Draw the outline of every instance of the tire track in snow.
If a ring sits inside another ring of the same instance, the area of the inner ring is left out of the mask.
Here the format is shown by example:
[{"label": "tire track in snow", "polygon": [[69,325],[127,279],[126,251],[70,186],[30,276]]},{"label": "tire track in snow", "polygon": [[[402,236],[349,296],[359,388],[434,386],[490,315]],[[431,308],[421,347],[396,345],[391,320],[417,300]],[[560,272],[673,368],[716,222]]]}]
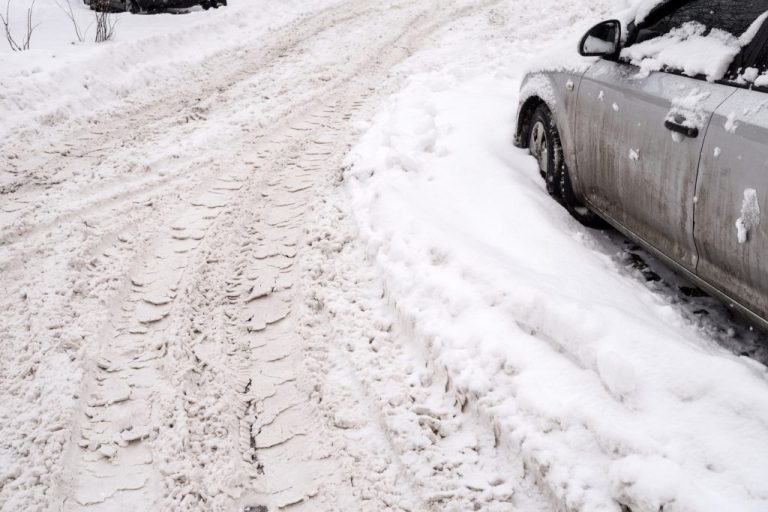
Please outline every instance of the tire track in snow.
[{"label": "tire track in snow", "polygon": [[422,351],[420,335],[397,315],[387,300],[384,288],[357,243],[353,221],[344,205],[346,199],[331,191],[315,208],[310,226],[312,250],[305,255],[302,286],[306,289],[308,324],[328,326],[322,336],[315,335],[312,341],[329,354],[329,362],[317,372],[328,373],[327,367],[351,367],[358,383],[367,392],[370,410],[375,411],[401,464],[414,482],[423,504],[419,510],[557,510],[556,501],[540,490],[527,465],[511,443],[506,443],[497,425],[487,421],[468,397],[457,394],[447,374]]},{"label": "tire track in snow", "polygon": [[[70,215],[55,217],[29,236],[17,230],[10,239],[23,241],[16,255],[17,266],[5,266],[8,288],[5,304],[8,308],[1,327],[5,339],[28,340],[22,353],[10,355],[2,386],[10,415],[50,394],[58,400],[41,420],[35,408],[7,423],[2,449],[17,461],[31,460],[27,466],[11,465],[1,490],[9,508],[28,508],[66,497],[66,509],[107,508],[121,504],[151,503],[162,491],[156,478],[164,451],[152,447],[161,436],[165,410],[178,412],[194,405],[183,401],[163,401],[174,394],[172,384],[189,384],[168,375],[168,343],[175,336],[176,311],[185,311],[189,304],[179,302],[179,291],[192,259],[206,247],[208,232],[219,229],[218,218],[234,205],[216,204],[221,179],[212,175],[229,166],[240,168],[250,158],[243,149],[230,156],[220,136],[211,142],[210,153],[222,159],[214,164],[187,159],[178,165],[191,167],[184,176],[192,178],[186,186],[168,191],[167,186],[182,182],[178,179],[148,190],[147,206],[136,212],[136,197],[128,193],[120,203],[105,197]],[[392,24],[381,23],[368,37],[377,42],[363,52],[351,46],[357,57],[324,87],[299,97],[279,112],[289,112],[309,105],[319,97],[339,96],[339,87],[354,87],[360,99],[370,94],[390,65],[400,60],[415,43],[462,10],[435,17],[438,5],[409,7],[392,10]],[[173,103],[155,109],[143,105],[128,122],[125,134],[133,133],[145,118],[158,125],[139,141],[144,146],[163,144],[155,139],[163,131],[163,121],[175,107]],[[180,488],[189,483],[190,492],[166,496],[172,500],[201,500],[201,488],[190,474],[169,471],[164,477]],[[184,207],[197,228],[188,233],[163,220]],[[319,172],[329,173],[326,151],[319,149],[310,154]],[[275,128],[246,127],[238,140],[248,148],[244,133],[256,139]],[[196,123],[180,133],[187,136],[215,119],[198,114]],[[192,370],[189,385],[203,390],[206,381]],[[190,435],[171,447],[188,450],[195,430],[190,430]],[[343,115],[334,117],[333,124],[341,127],[351,118],[341,107]],[[255,401],[248,397],[240,423],[247,420]],[[397,508],[398,495],[391,492],[382,501]],[[190,201],[190,192],[207,188],[211,193]],[[75,425],[66,423],[68,407],[75,407]],[[397,479],[398,469],[389,470],[386,463],[380,473]],[[221,97],[231,109],[239,104],[224,92]],[[231,189],[225,194],[239,197],[238,205],[251,201]],[[362,447],[354,457],[364,462],[370,454]],[[132,268],[137,282],[124,281],[125,272]],[[306,137],[312,128],[295,126],[297,134]],[[86,375],[78,385],[80,360]],[[116,135],[108,130],[94,135],[110,138]],[[345,12],[342,18],[368,23]],[[61,467],[62,449],[66,447],[66,467]],[[26,441],[27,433],[32,431],[37,444]],[[239,380],[231,387],[253,388]],[[143,252],[152,255],[145,261],[135,256]],[[164,452],[171,463],[179,454]],[[338,114],[334,108],[325,108],[325,114]],[[205,492],[221,496],[215,487]],[[44,315],[48,323],[37,326]],[[21,336],[29,323],[34,327]],[[136,147],[129,144],[121,154]],[[45,467],[35,466],[44,458]],[[389,12],[385,5],[376,11]],[[371,11],[364,3],[362,13]],[[73,395],[81,402],[70,403]]]},{"label": "tire track in snow", "polygon": [[[74,478],[73,501],[82,506],[100,504],[112,498],[124,508],[129,505],[150,508],[154,498],[145,486],[154,476],[153,466],[156,462],[145,441],[157,435],[159,419],[164,413],[156,408],[163,400],[161,361],[166,354],[169,334],[166,319],[173,311],[183,273],[189,264],[189,259],[244,178],[242,172],[219,177],[212,189],[191,200],[189,208],[171,225],[170,230],[141,268],[136,270],[130,278],[131,286],[128,299],[112,316],[113,323],[103,341],[86,364],[86,376],[83,380],[81,402],[83,418],[73,436],[78,439],[71,468]],[[139,490],[127,497],[120,491]]]},{"label": "tire track in snow", "polygon": [[[346,149],[346,134],[339,130],[390,66],[402,58],[413,45],[465,10],[451,10],[437,19],[426,16],[430,6],[418,6],[405,11],[393,10],[391,24],[381,24],[382,37],[358,57],[354,65],[332,81],[333,89],[324,91],[326,104],[316,102],[306,113],[299,112],[269,136],[243,141],[226,175],[211,178],[174,223],[167,226],[152,247],[151,256],[138,266],[122,298],[119,294],[98,347],[89,346],[76,427],[61,488],[69,510],[108,510],[118,506],[151,509],[155,502],[174,510],[224,509],[236,501],[245,507],[259,505],[333,510],[339,502],[379,511],[383,507],[414,510],[399,466],[386,449],[371,441],[352,446],[367,433],[376,438],[376,428],[338,414],[339,399],[324,401],[335,392],[317,383],[309,395],[297,372],[303,359],[312,368],[323,368],[323,352],[307,351],[291,317],[292,269],[305,205],[301,199],[317,194],[313,180],[326,179]],[[245,155],[259,155],[258,164],[242,165]],[[303,98],[293,110],[305,109],[312,98]],[[334,379],[341,379],[338,368],[328,370]],[[353,390],[345,387],[346,399],[354,398]],[[351,431],[343,436],[333,433],[338,429]],[[378,461],[371,474],[371,456]],[[399,22],[402,32],[391,32]]]},{"label": "tire track in snow", "polygon": [[[253,47],[237,47],[209,57],[191,77],[179,77],[178,89],[143,90],[124,105],[84,130],[80,118],[46,135],[47,157],[40,154],[40,133],[23,134],[3,143],[0,152],[15,155],[8,163],[8,171],[16,175],[19,185],[4,190],[4,220],[0,237],[0,246],[18,242],[20,238],[55,228],[59,224],[108,206],[117,199],[130,199],[134,194],[125,190],[126,183],[132,188],[133,175],[142,168],[173,167],[178,155],[171,154],[155,161],[145,159],[146,154],[167,154],[166,146],[175,147],[178,141],[200,129],[212,114],[240,98],[227,98],[227,93],[237,86],[263,74],[266,79],[259,83],[261,94],[279,98],[269,105],[275,111],[270,118],[275,121],[297,106],[296,100],[282,105],[270,71],[281,66],[285,57],[336,25],[361,19],[377,10],[356,0],[348,0],[338,5],[325,9],[277,31],[267,43],[258,40]],[[40,212],[36,201],[42,187],[47,193],[46,206],[52,203],[50,212]],[[74,202],[84,205],[71,208],[73,183],[80,185],[85,196]],[[167,179],[146,176],[154,182],[150,187],[165,187]],[[82,161],[89,155],[96,155],[95,166]],[[94,174],[107,183],[94,187]],[[146,192],[147,185],[138,186],[137,193]],[[75,142],[68,138],[74,132],[79,132]]]}]

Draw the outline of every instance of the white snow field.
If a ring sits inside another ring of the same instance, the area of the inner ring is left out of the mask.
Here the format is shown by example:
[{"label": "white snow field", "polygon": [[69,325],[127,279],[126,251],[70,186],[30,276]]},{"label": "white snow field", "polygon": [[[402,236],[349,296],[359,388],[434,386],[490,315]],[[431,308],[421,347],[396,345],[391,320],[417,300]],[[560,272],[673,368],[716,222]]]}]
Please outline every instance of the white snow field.
[{"label": "white snow field", "polygon": [[[650,512],[763,511],[768,509],[768,389],[765,339],[708,297],[688,297],[686,283],[616,233],[585,230],[548,198],[532,157],[511,145],[519,83],[526,70],[556,63],[585,66],[575,55],[575,40],[595,21],[632,12],[623,1],[596,0],[399,0],[231,0],[227,9],[147,16],[119,15],[115,42],[74,44],[70,23],[52,1],[37,0],[41,22],[29,52],[0,54],[0,511],[122,512],[127,511],[509,511]],[[73,1],[76,17],[90,20],[91,12]],[[747,204],[743,224],[755,222]]]}]

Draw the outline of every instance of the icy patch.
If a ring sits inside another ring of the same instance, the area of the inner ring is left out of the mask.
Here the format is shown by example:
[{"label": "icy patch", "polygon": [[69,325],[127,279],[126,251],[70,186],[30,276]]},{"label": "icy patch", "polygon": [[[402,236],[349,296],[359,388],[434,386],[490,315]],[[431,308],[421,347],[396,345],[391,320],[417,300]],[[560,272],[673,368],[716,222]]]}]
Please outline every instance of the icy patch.
[{"label": "icy patch", "polygon": [[745,244],[748,240],[749,231],[760,225],[760,210],[756,189],[746,189],[744,192],[744,197],[741,211],[741,215],[736,222],[737,236],[739,244]]}]

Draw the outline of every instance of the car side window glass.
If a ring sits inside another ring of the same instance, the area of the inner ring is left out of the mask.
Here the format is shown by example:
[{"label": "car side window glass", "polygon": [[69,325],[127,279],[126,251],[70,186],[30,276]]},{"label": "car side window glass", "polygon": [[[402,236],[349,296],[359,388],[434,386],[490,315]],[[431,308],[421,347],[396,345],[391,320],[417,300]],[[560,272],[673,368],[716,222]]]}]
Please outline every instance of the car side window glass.
[{"label": "car side window glass", "polygon": [[653,71],[670,71],[714,81],[725,77],[735,59],[754,36],[764,16],[768,16],[768,0],[693,0],[676,9],[663,7],[650,14],[647,19],[639,23],[634,40],[621,52],[621,59],[640,67],[642,72],[647,74]]},{"label": "car side window glass", "polygon": [[768,16],[763,16],[765,19],[747,46],[745,46],[736,61],[731,72],[731,76],[727,77],[728,81],[736,85],[768,90]]},{"label": "car side window glass", "polygon": [[768,0],[695,0],[689,2],[669,15],[661,17],[662,18],[654,21],[651,15],[650,26],[646,26],[646,38],[669,33],[670,31],[690,22],[696,22],[706,27],[708,31],[715,29],[721,30],[738,37],[746,33],[753,23],[763,14],[768,11]]}]

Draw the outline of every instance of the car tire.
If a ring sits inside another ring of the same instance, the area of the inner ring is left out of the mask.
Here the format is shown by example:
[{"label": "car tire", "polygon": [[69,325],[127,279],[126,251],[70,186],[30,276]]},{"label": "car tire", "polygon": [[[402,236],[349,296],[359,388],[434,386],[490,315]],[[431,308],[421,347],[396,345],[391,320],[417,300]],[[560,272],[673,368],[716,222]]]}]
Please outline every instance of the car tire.
[{"label": "car tire", "polygon": [[545,105],[539,105],[531,116],[528,138],[528,146],[530,154],[537,160],[540,172],[545,181],[547,191],[549,195],[558,200],[560,199],[560,185],[563,163],[559,133],[549,110]]},{"label": "car tire", "polygon": [[566,166],[563,164],[563,170],[560,177],[560,196],[561,202],[566,209],[573,218],[586,227],[596,229],[604,229],[609,226],[605,221],[586,206],[582,202],[573,189],[570,173]]},{"label": "car tire", "polygon": [[529,152],[537,159],[542,176],[545,180],[547,192],[565,207],[571,216],[586,227],[600,229],[607,227],[606,223],[580,201],[573,188],[570,173],[565,162],[560,136],[556,125],[548,108],[542,104],[537,107],[531,117],[530,130],[528,136]]}]

